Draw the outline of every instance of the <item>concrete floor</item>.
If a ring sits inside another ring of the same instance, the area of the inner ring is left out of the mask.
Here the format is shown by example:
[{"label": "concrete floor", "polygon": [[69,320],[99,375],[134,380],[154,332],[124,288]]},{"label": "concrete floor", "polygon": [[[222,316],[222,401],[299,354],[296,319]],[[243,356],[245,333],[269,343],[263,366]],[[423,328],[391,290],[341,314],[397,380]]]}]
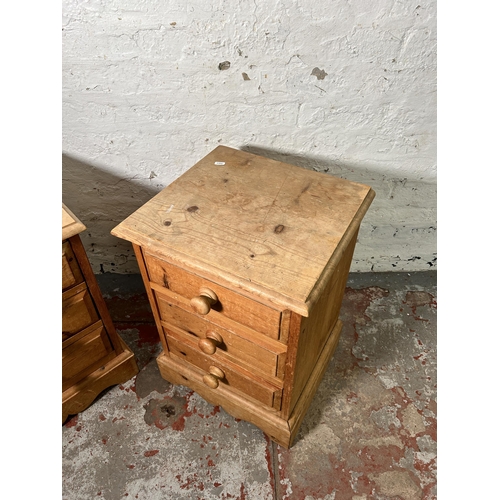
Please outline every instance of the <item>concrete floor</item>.
[{"label": "concrete floor", "polygon": [[62,428],[63,500],[169,499],[326,500],[430,500],[436,498],[436,322],[436,272],[350,274],[341,313],[344,324],[340,342],[305,418],[293,447],[288,451],[270,441],[257,427],[229,416],[222,408],[212,406],[187,388],[172,385],[160,377],[155,360],[161,348],[140,276],[102,275],[97,276],[118,332],[135,353],[140,370],[137,376],[123,384],[104,391],[88,409],[68,420]]}]

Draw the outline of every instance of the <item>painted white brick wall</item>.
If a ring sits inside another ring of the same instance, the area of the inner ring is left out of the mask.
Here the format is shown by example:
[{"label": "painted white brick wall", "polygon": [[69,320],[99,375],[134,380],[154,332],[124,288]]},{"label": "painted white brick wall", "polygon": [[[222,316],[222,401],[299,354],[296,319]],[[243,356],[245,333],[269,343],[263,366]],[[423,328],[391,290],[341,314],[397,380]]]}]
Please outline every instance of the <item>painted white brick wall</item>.
[{"label": "painted white brick wall", "polygon": [[273,1],[251,0],[63,0],[63,199],[88,227],[82,237],[95,271],[127,273],[138,271],[130,244],[109,235],[110,229],[219,144],[224,144],[371,185],[377,194],[361,228],[351,271],[425,270],[436,267],[436,1],[423,0],[309,0]]}]

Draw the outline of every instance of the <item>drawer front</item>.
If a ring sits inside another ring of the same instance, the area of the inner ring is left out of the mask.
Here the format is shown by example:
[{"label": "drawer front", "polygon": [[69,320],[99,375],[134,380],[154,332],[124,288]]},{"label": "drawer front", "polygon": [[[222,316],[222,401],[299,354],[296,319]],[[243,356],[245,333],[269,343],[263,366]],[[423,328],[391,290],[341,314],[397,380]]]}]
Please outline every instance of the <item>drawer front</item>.
[{"label": "drawer front", "polygon": [[155,283],[189,300],[199,296],[201,288],[207,288],[215,292],[218,300],[212,305],[212,309],[271,338],[279,339],[281,312],[277,310],[238,294],[230,290],[150,255],[146,251],[144,255],[150,280]]},{"label": "drawer front", "polygon": [[170,355],[174,356],[197,367],[206,372],[206,376],[210,377],[210,373],[217,373],[217,370],[222,370],[221,374],[224,375],[221,378],[212,376],[208,381],[204,379],[204,383],[215,391],[218,387],[211,384],[215,378],[217,384],[225,384],[230,388],[238,390],[246,396],[250,397],[268,406],[279,410],[281,403],[281,396],[282,390],[267,383],[266,381],[253,378],[249,372],[242,371],[241,368],[234,365],[228,361],[224,362],[216,361],[212,358],[194,349],[190,346],[184,343],[178,341],[168,328],[164,328]]},{"label": "drawer front", "polygon": [[77,333],[99,320],[99,317],[85,283],[83,283],[63,293],[62,300],[62,332],[64,340]]},{"label": "drawer front", "polygon": [[63,343],[62,356],[62,373],[63,391],[72,385],[79,379],[84,377],[107,362],[114,354],[112,347],[105,329],[100,321],[98,324],[86,329]]},{"label": "drawer front", "polygon": [[65,290],[71,287],[83,282],[84,280],[77,261],[74,255],[70,245],[68,241],[62,242],[62,289]]},{"label": "drawer front", "polygon": [[160,314],[163,321],[178,328],[180,337],[195,344],[195,349],[204,354],[223,361],[225,359],[272,377],[283,378],[286,348],[277,341],[273,341],[249,329],[243,329],[238,323],[233,332],[184,309],[168,302],[160,293],[155,293]]}]

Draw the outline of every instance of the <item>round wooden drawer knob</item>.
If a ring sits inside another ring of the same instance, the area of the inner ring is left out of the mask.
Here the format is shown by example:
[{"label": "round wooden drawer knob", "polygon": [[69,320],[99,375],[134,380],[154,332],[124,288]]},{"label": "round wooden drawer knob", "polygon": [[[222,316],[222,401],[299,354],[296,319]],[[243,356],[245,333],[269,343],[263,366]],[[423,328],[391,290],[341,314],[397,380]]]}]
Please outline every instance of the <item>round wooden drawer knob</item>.
[{"label": "round wooden drawer knob", "polygon": [[205,339],[200,339],[198,343],[200,350],[206,354],[211,355],[215,353],[217,347],[223,343],[223,340],[220,334],[216,333],[218,332],[208,331]]},{"label": "round wooden drawer knob", "polygon": [[210,388],[215,389],[219,386],[219,381],[225,377],[224,372],[220,369],[214,366],[209,366],[209,373],[203,376],[203,380],[204,384]]},{"label": "round wooden drawer knob", "polygon": [[197,314],[205,315],[209,313],[212,306],[214,304],[218,301],[218,297],[212,290],[208,288],[202,287],[200,289],[199,296],[192,298],[190,302],[191,306]]}]

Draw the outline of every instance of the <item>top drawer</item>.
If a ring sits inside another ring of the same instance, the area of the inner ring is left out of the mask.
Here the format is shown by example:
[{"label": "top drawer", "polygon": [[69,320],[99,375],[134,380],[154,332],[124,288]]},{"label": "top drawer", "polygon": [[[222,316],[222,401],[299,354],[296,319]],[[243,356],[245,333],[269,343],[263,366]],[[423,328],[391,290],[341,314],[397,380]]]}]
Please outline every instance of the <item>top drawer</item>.
[{"label": "top drawer", "polygon": [[76,285],[83,282],[83,277],[76,259],[73,253],[71,246],[67,240],[62,243],[62,290],[65,290],[72,286]]},{"label": "top drawer", "polygon": [[234,292],[213,282],[200,277],[150,255],[146,252],[144,255],[149,277],[152,282],[162,286],[190,300],[200,295],[200,289],[207,288],[214,292],[218,301],[211,305],[212,309],[271,338],[278,339],[280,331],[281,312],[266,306]]}]

